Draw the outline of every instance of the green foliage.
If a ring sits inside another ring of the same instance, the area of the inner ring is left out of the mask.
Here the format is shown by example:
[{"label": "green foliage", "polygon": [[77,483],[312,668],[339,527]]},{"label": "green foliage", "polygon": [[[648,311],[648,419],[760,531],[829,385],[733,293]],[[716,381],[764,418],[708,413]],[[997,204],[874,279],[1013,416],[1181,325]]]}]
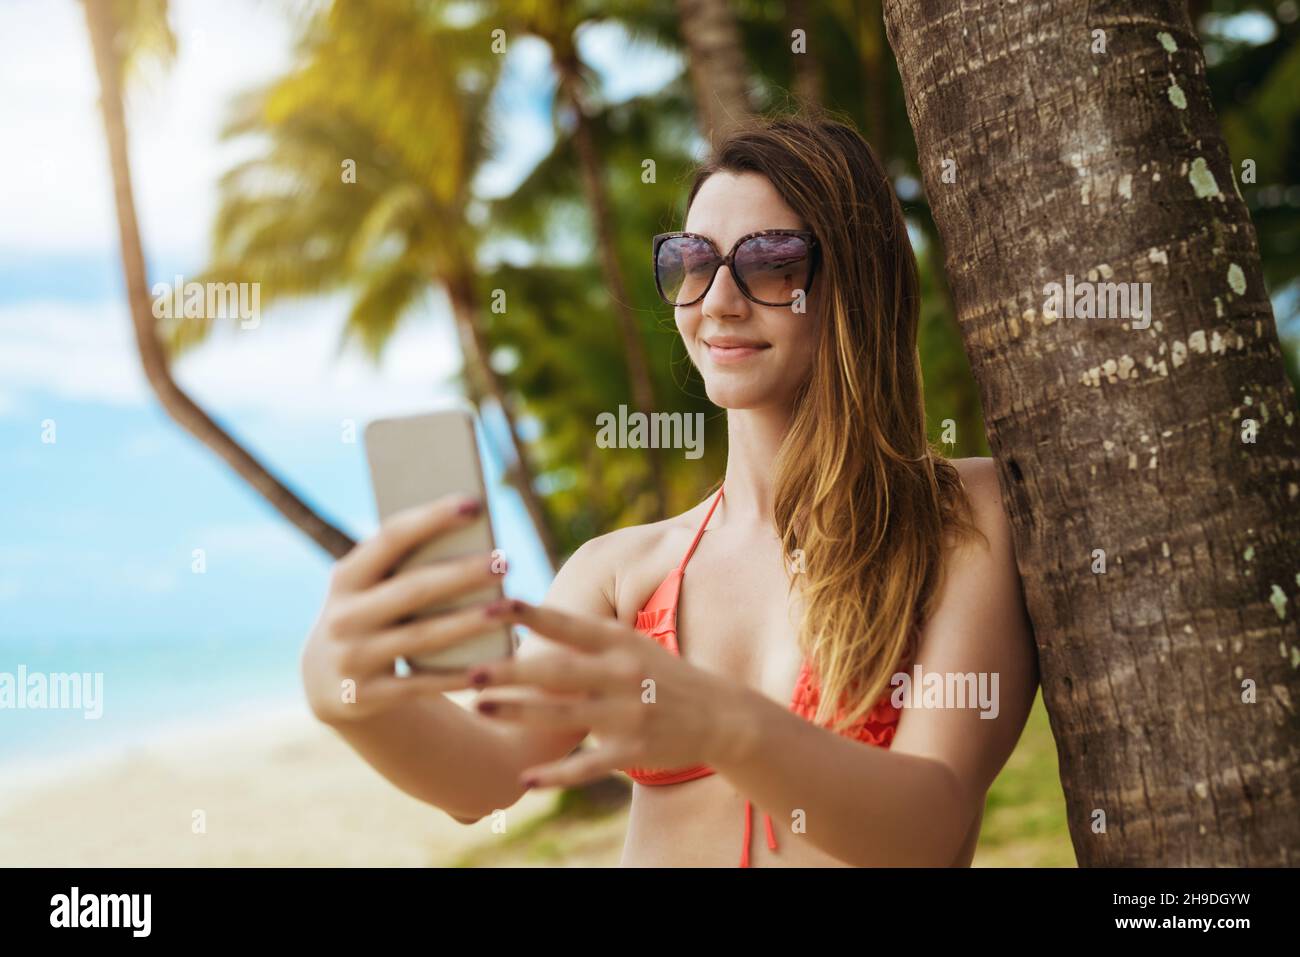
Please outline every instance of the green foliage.
[{"label": "green foliage", "polygon": [[[612,104],[579,56],[581,31],[591,24],[617,22],[631,41],[686,55],[673,6],[644,0],[558,4],[534,0],[492,0],[444,5],[422,0],[381,0],[365,4],[331,3],[305,20],[294,69],[234,104],[226,134],[259,136],[265,148],[223,177],[209,276],[224,281],[261,281],[263,302],[346,289],[349,297],[348,338],[376,358],[402,320],[427,311],[430,295],[468,276],[479,303],[474,317],[518,412],[561,553],[613,527],[646,520],[653,508],[642,452],[595,448],[596,415],[633,405],[616,315],[601,269],[568,114],[556,105],[554,147],[508,196],[474,196],[474,176],[498,149],[491,110],[503,59],[490,48],[492,29],[505,28],[508,45],[531,33],[550,45],[558,80],[562,66],[578,77],[615,223],[618,260],[628,281],[627,296],[644,340],[659,410],[707,416],[705,457],[694,461],[675,453],[663,457],[672,513],[690,506],[719,477],[725,461],[725,418],[706,398],[650,276],[649,236],[681,225],[685,195],[699,146],[693,93],[685,73],[652,94]],[[931,440],[951,458],[988,454],[979,403],[943,277],[936,232],[918,188],[915,149],[897,72],[882,31],[877,0],[806,3],[797,24],[786,4],[769,0],[737,0],[735,6],[762,109],[787,103],[802,66],[816,76],[824,103],[857,122],[899,184],[918,245],[923,294],[919,341]],[[1234,158],[1256,159],[1260,183],[1241,185],[1258,228],[1266,281],[1280,297],[1279,322],[1286,337],[1300,294],[1300,122],[1295,88],[1300,65],[1296,23],[1281,23],[1271,7],[1221,2],[1202,21],[1211,87]],[[1233,18],[1248,8],[1273,21],[1274,37],[1266,42],[1244,42]],[[209,331],[192,320],[166,328],[173,349],[190,348]],[[805,29],[810,49],[802,58],[791,52],[791,29]],[[956,422],[956,444],[940,443],[943,421]],[[341,182],[340,163],[356,162],[356,183]],[[1298,364],[1293,339],[1287,360],[1294,378]],[[489,308],[500,291],[505,311]]]}]

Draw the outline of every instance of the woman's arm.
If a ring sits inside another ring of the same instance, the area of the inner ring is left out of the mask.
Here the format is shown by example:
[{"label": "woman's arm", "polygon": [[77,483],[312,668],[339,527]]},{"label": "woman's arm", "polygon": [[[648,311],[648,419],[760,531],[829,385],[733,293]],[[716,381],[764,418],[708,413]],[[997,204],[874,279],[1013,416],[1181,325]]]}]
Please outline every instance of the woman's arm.
[{"label": "woman's arm", "polygon": [[[504,728],[446,697],[445,692],[469,689],[468,674],[392,677],[392,659],[423,644],[426,651],[482,630],[480,607],[397,628],[390,623],[434,598],[446,599],[481,588],[490,579],[488,555],[409,571],[385,579],[386,572],[415,548],[464,520],[454,514],[455,501],[448,501],[393,517],[378,534],[337,562],[324,609],[304,649],[302,666],[310,705],[318,718],[333,728],[368,763],[400,789],[468,824],[516,802],[523,792],[518,780],[521,769],[537,761],[563,757],[579,744],[586,733]],[[556,577],[546,602],[586,613],[600,613],[603,601],[599,563],[592,561],[577,553]],[[526,660],[541,652],[545,640],[533,636],[522,644],[516,657]],[[354,704],[341,702],[338,689],[348,679],[357,687]]]},{"label": "woman's arm", "polygon": [[978,709],[905,708],[889,750],[867,746],[813,725],[758,692],[736,686],[733,706],[719,710],[730,726],[713,767],[779,823],[801,812],[807,839],[822,850],[852,865],[948,866],[955,861],[989,787],[1018,741],[1037,688],[1037,661],[1030,622],[1024,607],[1008,522],[1002,509],[991,459],[972,463],[965,477],[977,523],[989,541],[965,543],[952,551],[937,607],[925,626],[916,661],[923,673],[997,675],[994,717],[982,718]]}]

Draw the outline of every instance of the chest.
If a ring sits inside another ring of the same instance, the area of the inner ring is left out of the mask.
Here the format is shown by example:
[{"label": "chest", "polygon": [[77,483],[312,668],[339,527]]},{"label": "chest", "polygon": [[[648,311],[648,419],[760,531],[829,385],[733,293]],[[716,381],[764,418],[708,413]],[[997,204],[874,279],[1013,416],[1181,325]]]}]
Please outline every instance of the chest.
[{"label": "chest", "polygon": [[703,669],[725,675],[763,693],[782,704],[789,704],[802,662],[796,638],[802,609],[796,580],[793,588],[777,538],[733,537],[713,532],[706,534],[687,567],[679,597],[677,612],[677,638],[682,657]]}]

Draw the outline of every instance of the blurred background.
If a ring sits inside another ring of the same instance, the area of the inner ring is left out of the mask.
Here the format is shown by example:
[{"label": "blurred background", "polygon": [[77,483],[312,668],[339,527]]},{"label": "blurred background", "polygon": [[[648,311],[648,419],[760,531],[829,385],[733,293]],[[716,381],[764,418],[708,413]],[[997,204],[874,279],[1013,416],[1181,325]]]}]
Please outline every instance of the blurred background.
[{"label": "blurred background", "polygon": [[[366,421],[464,398],[476,405],[497,537],[511,560],[507,591],[539,601],[558,563],[592,535],[688,509],[721,474],[726,450],[722,414],[707,402],[651,280],[650,236],[680,226],[692,166],[705,156],[723,90],[742,91],[732,110],[767,111],[802,98],[850,116],[886,162],[909,219],[925,290],[920,339],[931,440],[952,458],[988,454],[976,391],[962,350],[878,0],[519,2],[112,0],[134,205],[148,283],[256,282],[261,318],[163,318],[155,325],[177,386],[326,521],[359,538],[377,527],[359,435]],[[87,16],[77,0],[7,0],[0,9],[0,469],[0,673],[102,673],[102,712],[0,707],[0,864],[203,864],[616,865],[622,847],[628,783],[526,796],[499,825],[464,826],[395,790],[309,717],[298,683],[298,652],[322,599],[332,557],[171,419],[145,377],[127,298],[114,189]],[[1192,2],[1216,105],[1234,160],[1255,159],[1257,182],[1244,181],[1292,378],[1300,388],[1300,28],[1295,0],[1280,3]],[[1040,698],[1017,751],[990,793],[976,865],[1073,866],[1052,740]],[[596,448],[596,416],[623,406],[706,415],[704,457]]]}]

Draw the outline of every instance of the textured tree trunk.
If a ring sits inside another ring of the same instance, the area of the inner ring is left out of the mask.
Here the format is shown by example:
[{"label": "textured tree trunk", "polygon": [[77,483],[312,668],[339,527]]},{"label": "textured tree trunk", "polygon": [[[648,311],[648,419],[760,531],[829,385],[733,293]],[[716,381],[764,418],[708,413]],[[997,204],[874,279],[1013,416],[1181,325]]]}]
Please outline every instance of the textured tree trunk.
[{"label": "textured tree trunk", "polygon": [[[633,402],[636,409],[648,417],[656,408],[656,399],[641,331],[631,306],[623,270],[617,254],[617,239],[607,191],[602,174],[603,165],[578,86],[581,70],[575,50],[562,51],[557,49],[556,61],[560,76],[558,87],[559,96],[570,106],[575,116],[574,139],[584,191],[590,208],[601,265],[622,336]],[[666,450],[645,449],[645,458],[650,474],[654,504],[652,520],[660,520],[667,515],[668,495],[663,463]]]},{"label": "textured tree trunk", "polygon": [[[988,0],[886,0],[884,20],[902,75],[928,197],[947,249],[947,268],[965,344],[977,379],[1039,650],[1045,699],[1058,749],[1073,841],[1081,865],[1294,865],[1300,862],[1300,451],[1295,393],[1285,375],[1253,228],[1211,106],[1200,48],[1182,3],[1143,0],[1120,5]],[[1071,317],[1047,285],[1082,281],[1150,283],[1150,321]]]},{"label": "textured tree trunk", "polygon": [[133,328],[146,379],[166,412],[176,423],[223,459],[236,473],[295,526],[336,559],[347,553],[355,542],[320,516],[218,425],[173,380],[155,325],[133,196],[121,86],[120,56],[116,48],[117,29],[111,0],[83,0],[101,93],[101,106],[112,175],[123,270]]},{"label": "textured tree trunk", "polygon": [[752,116],[753,108],[750,96],[747,62],[738,25],[728,0],[676,0],[682,36],[687,50],[688,67],[696,99],[700,129],[706,140],[714,144]]},{"label": "textured tree trunk", "polygon": [[446,282],[453,315],[471,380],[471,392],[477,406],[485,393],[497,404],[506,422],[515,463],[506,469],[512,483],[519,493],[552,568],[559,569],[559,557],[554,535],[547,520],[544,505],[535,487],[536,471],[526,446],[519,436],[514,408],[503,378],[491,367],[489,351],[479,323],[478,312],[479,305],[472,278],[467,273]]}]

